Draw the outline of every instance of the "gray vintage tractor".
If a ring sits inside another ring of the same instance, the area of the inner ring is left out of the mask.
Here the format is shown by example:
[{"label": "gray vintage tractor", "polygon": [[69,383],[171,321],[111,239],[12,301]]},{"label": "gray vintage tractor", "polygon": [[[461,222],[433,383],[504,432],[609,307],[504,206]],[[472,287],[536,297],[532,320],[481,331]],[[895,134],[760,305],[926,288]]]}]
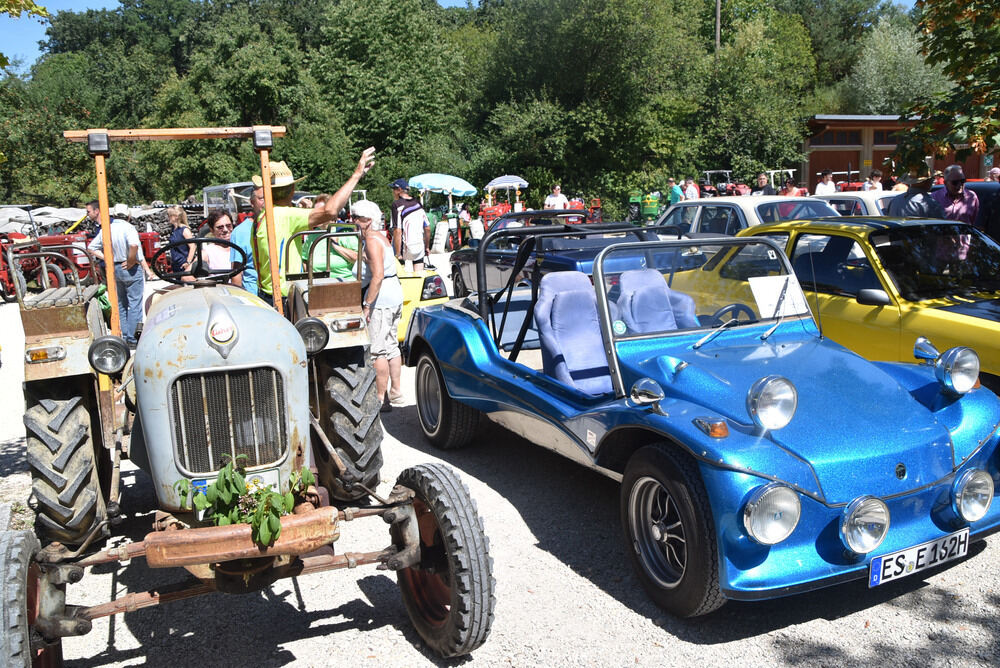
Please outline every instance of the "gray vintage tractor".
[{"label": "gray vintage tractor", "polygon": [[[487,540],[473,500],[458,475],[437,463],[406,468],[386,495],[378,493],[382,433],[358,281],[294,284],[287,314],[224,281],[236,271],[212,271],[202,259],[204,247],[219,240],[197,239],[195,259],[186,275],[156,272],[171,285],[146,299],[146,320],[134,352],[116,332],[117,312],[108,327],[92,291],[37,295],[21,301],[25,331],[27,460],[31,469],[35,530],[0,533],[0,615],[3,665],[59,663],[62,637],[88,633],[93,619],[209,592],[244,593],[265,588],[278,579],[368,564],[397,572],[403,602],[419,634],[431,649],[446,657],[467,654],[483,643],[490,632],[495,598]],[[67,590],[92,566],[122,563],[142,556],[150,567],[184,569],[186,581],[87,608],[67,604]],[[100,550],[101,543],[128,512],[128,493],[120,483],[121,461],[126,457],[148,475],[158,506],[150,533],[141,539]],[[389,525],[388,544],[366,551],[337,552],[334,548],[346,521],[377,517]],[[266,148],[262,153],[264,181],[268,183]]]}]

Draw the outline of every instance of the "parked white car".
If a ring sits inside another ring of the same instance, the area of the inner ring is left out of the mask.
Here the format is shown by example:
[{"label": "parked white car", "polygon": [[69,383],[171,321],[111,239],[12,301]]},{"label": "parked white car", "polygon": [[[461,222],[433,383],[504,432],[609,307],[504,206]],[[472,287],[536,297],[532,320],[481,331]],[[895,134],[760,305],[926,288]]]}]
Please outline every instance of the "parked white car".
[{"label": "parked white car", "polygon": [[817,198],[825,200],[842,216],[886,216],[890,201],[903,193],[900,192],[870,190],[872,191],[862,191],[840,192],[833,194],[814,196]]},{"label": "parked white car", "polygon": [[655,225],[673,225],[689,236],[702,235],[734,235],[741,230],[760,223],[813,218],[840,215],[829,203],[813,197],[767,196],[721,196],[683,201],[673,205],[656,221]]}]

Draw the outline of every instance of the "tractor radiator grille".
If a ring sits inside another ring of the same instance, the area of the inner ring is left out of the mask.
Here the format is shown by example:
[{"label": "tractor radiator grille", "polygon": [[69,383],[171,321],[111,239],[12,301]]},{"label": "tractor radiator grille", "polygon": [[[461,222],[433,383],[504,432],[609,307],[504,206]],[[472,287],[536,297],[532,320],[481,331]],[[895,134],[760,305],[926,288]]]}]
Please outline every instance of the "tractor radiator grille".
[{"label": "tractor radiator grille", "polygon": [[286,409],[282,377],[274,368],[260,368],[190,374],[176,379],[171,388],[171,401],[175,427],[176,459],[183,469],[191,473],[211,473],[221,469],[230,458],[242,454],[247,455],[245,466],[257,466],[279,461],[287,448]]}]

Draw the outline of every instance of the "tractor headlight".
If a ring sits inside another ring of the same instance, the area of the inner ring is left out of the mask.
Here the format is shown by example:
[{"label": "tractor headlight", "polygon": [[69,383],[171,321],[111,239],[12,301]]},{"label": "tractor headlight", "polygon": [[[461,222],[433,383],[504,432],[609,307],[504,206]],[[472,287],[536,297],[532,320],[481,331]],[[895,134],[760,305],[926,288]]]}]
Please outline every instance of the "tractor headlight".
[{"label": "tractor headlight", "polygon": [[975,351],[967,347],[954,347],[946,351],[938,357],[934,364],[936,377],[946,392],[955,395],[961,395],[968,392],[976,386],[980,369],[979,357]]},{"label": "tractor headlight", "polygon": [[869,496],[864,496],[854,500],[845,509],[841,523],[841,536],[844,543],[851,551],[857,554],[866,554],[877,548],[882,542],[887,534],[890,523],[890,515],[887,505],[879,499]]},{"label": "tractor headlight", "polygon": [[91,344],[88,350],[88,359],[91,365],[96,371],[108,375],[112,375],[121,372],[129,358],[129,349],[125,341],[120,337],[112,335],[107,335],[95,339]]},{"label": "tractor headlight", "polygon": [[308,354],[313,354],[324,349],[328,343],[330,335],[328,327],[320,320],[314,317],[307,317],[301,319],[294,324],[303,340]]},{"label": "tractor headlight", "polygon": [[975,522],[985,516],[991,504],[994,491],[994,486],[992,478],[985,470],[968,470],[955,482],[953,498],[954,508],[961,518],[968,522]]},{"label": "tractor headlight", "polygon": [[796,527],[801,514],[801,505],[797,493],[789,487],[775,482],[755,489],[744,507],[743,518],[744,526],[751,538],[764,545],[774,545],[786,539]]},{"label": "tractor headlight", "polygon": [[791,381],[779,376],[767,376],[756,381],[749,391],[747,399],[747,406],[750,416],[757,425],[768,430],[774,430],[781,429],[789,423],[794,415],[797,404],[797,393]]}]

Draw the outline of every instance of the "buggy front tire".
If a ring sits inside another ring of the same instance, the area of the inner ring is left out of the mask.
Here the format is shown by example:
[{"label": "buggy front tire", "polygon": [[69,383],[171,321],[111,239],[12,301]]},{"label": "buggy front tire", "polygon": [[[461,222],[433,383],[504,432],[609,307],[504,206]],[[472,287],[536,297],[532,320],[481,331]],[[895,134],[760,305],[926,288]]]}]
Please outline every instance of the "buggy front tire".
[{"label": "buggy front tire", "polygon": [[707,614],[725,603],[719,584],[718,548],[708,496],[695,462],[687,454],[668,449],[668,444],[645,446],[633,455],[626,466],[621,486],[620,512],[627,552],[641,583],[655,603],[678,617],[691,617]]},{"label": "buggy front tire", "polygon": [[447,450],[463,448],[471,442],[477,433],[481,418],[481,413],[475,409],[452,399],[449,395],[437,362],[431,354],[425,353],[419,359],[415,372],[416,404],[421,429],[432,444],[441,449]]},{"label": "buggy front tire", "polygon": [[494,617],[495,587],[488,541],[475,503],[466,487],[451,468],[440,464],[425,464],[406,469],[400,475],[396,483],[415,491],[413,502],[420,536],[420,561],[418,565],[398,571],[397,575],[404,604],[416,630],[429,647],[445,658],[468,654],[483,644],[489,635]]}]

